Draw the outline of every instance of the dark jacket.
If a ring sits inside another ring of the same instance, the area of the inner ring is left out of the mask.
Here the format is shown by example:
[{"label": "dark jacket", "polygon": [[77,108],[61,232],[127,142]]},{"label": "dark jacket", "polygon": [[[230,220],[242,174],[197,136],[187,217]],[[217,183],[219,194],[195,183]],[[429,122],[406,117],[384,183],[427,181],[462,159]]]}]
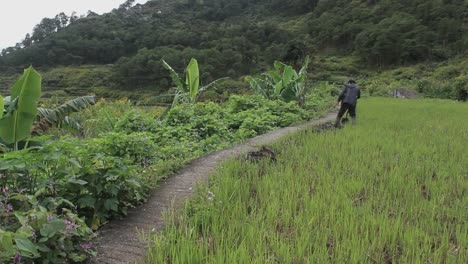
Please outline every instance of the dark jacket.
[{"label": "dark jacket", "polygon": [[356,105],[357,101],[360,97],[360,89],[357,85],[353,84],[346,84],[338,98],[338,102],[346,103],[352,105]]}]

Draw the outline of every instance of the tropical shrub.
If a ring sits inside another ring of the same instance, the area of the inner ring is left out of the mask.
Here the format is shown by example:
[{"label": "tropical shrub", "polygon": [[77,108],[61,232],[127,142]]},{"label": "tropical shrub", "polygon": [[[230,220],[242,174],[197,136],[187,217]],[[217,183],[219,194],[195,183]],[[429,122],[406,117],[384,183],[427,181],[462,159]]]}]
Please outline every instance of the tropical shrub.
[{"label": "tropical shrub", "polygon": [[306,57],[302,66],[299,72],[296,72],[293,67],[278,61],[275,61],[273,70],[263,74],[261,78],[255,78],[249,77],[248,80],[251,87],[255,92],[269,99],[280,99],[289,102],[294,100],[302,107],[305,102],[306,87],[305,87],[307,75],[307,68],[310,61],[308,56]]},{"label": "tropical shrub", "polygon": [[37,108],[37,103],[40,97],[41,91],[41,76],[31,67],[25,70],[23,75],[21,77],[13,86],[11,90],[11,95],[7,110],[0,119],[0,141],[12,145],[16,151],[18,148],[18,142],[27,139],[30,135],[33,124],[36,118]]},{"label": "tropical shrub", "polygon": [[69,126],[78,130],[82,128],[81,124],[68,116],[74,112],[78,112],[91,106],[95,104],[95,96],[82,96],[69,101],[53,109],[43,108],[38,108],[39,117],[44,120],[51,125],[58,126],[65,124]]},{"label": "tropical shrub", "polygon": [[131,109],[126,112],[120,120],[116,122],[114,127],[114,131],[119,132],[123,132],[129,134],[135,132],[143,132],[145,131],[150,132],[155,130],[156,122],[155,118],[141,111],[135,109]]},{"label": "tropical shrub", "polygon": [[175,85],[175,92],[176,93],[169,95],[173,97],[172,107],[180,103],[188,103],[192,104],[196,102],[201,94],[221,80],[225,79],[227,78],[222,78],[214,81],[207,85],[200,88],[200,75],[199,70],[198,63],[196,59],[192,58],[189,63],[185,70],[185,82],[178,74],[166,61],[162,60],[164,68],[170,72],[170,76]]},{"label": "tropical shrub", "polygon": [[85,218],[86,223],[94,229],[114,217],[126,214],[128,208],[143,201],[150,185],[144,184],[147,174],[143,173],[146,169],[150,173],[148,168],[155,157],[156,150],[151,135],[143,133],[127,134],[111,133],[105,137],[87,140],[68,138],[46,144],[36,151],[25,150],[7,153],[2,160],[1,173],[10,176],[3,181],[3,186],[14,186],[28,193],[34,193],[42,189],[40,198],[46,201],[51,197],[56,198],[63,198],[71,202],[70,209],[76,209],[78,215]]},{"label": "tropical shrub", "polygon": [[33,195],[28,195],[21,192],[21,190],[16,190],[12,187],[3,187],[0,196],[0,220],[2,223],[2,228],[0,228],[0,262],[6,262],[13,261],[13,263],[48,263],[81,262],[85,260],[89,256],[95,254],[91,240],[94,236],[91,229],[87,227],[83,220],[70,210],[68,209],[70,202],[61,198],[42,200],[42,202],[38,199],[41,195],[40,191]]}]

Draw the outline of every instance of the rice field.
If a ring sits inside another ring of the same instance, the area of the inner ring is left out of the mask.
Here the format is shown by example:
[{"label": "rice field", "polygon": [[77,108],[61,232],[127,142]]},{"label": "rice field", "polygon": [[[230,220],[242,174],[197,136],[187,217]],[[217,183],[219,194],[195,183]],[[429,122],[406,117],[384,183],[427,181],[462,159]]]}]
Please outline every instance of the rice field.
[{"label": "rice field", "polygon": [[225,162],[207,184],[201,185],[196,195],[182,208],[167,214],[165,230],[150,237],[147,263],[466,263],[468,259],[468,149],[468,104],[437,100],[397,100],[377,98],[362,100],[358,106],[358,122],[356,126],[349,124],[339,130],[317,131],[313,129],[301,132],[277,142],[273,147],[278,152],[277,163],[266,160],[256,163],[241,158]]}]

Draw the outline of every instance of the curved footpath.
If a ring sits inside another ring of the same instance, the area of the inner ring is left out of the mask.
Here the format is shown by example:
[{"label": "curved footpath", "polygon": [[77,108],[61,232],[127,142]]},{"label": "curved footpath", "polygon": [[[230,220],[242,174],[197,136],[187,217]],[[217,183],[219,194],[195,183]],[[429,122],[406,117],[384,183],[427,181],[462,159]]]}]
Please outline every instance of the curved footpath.
[{"label": "curved footpath", "polygon": [[284,136],[306,128],[323,124],[334,120],[336,113],[331,113],[318,119],[303,124],[298,126],[284,128],[265,134],[258,136],[238,145],[222,150],[214,152],[192,161],[181,171],[160,182],[158,187],[151,192],[147,202],[129,211],[128,215],[124,218],[119,220],[115,220],[104,226],[99,231],[99,241],[97,246],[98,256],[91,262],[96,263],[114,264],[119,263],[138,263],[145,255],[147,251],[147,244],[139,239],[141,233],[146,234],[163,229],[164,224],[162,214],[166,210],[172,206],[179,204],[194,193],[194,188],[197,182],[207,180],[209,176],[222,161],[248,152],[257,150],[263,145],[270,144],[275,141]]}]

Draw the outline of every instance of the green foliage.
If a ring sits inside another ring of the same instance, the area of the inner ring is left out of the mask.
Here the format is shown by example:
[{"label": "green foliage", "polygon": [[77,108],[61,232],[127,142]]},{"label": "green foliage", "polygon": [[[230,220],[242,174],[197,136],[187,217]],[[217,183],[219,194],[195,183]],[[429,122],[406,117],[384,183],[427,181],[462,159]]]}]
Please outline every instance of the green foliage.
[{"label": "green foliage", "polygon": [[37,151],[8,152],[2,160],[4,172],[12,176],[5,181],[6,186],[13,185],[17,188],[25,188],[33,193],[44,189],[44,197],[62,197],[78,207],[78,216],[86,218],[86,223],[95,229],[110,219],[126,213],[128,207],[132,206],[144,200],[146,192],[151,186],[142,184],[146,176],[143,172],[150,164],[156,150],[151,136],[143,133],[128,134],[110,133],[103,138],[91,139],[86,141],[70,138],[47,144]]},{"label": "green foliage", "polygon": [[15,84],[12,88],[11,93],[12,103],[7,112],[0,120],[0,139],[8,144],[15,144],[15,148],[17,148],[17,143],[22,140],[27,139],[30,135],[32,125],[36,118],[37,108],[37,103],[41,94],[41,76],[31,67],[25,70],[23,75]]},{"label": "green foliage", "polygon": [[0,65],[16,66],[31,64],[43,66],[96,64],[104,65],[114,64],[112,72],[89,74],[86,83],[92,80],[99,84],[95,87],[106,86],[132,88],[158,86],[158,91],[164,91],[169,85],[169,79],[163,75],[164,69],[160,62],[162,58],[179,70],[194,56],[203,64],[201,79],[210,81],[223,76],[239,77],[248,74],[254,74],[266,68],[276,59],[295,65],[307,55],[319,52],[323,54],[357,54],[363,63],[381,66],[451,58],[466,53],[467,41],[465,32],[467,3],[463,0],[440,1],[436,0],[418,0],[394,2],[386,0],[378,1],[318,0],[198,1],[185,1],[168,1],[162,6],[150,0],[145,5],[113,10],[109,13],[99,16],[91,12],[87,16],[79,18],[60,14],[53,18],[46,18],[18,45],[4,49],[0,58]]},{"label": "green foliage", "polygon": [[185,70],[185,82],[166,61],[162,61],[164,68],[168,70],[173,81],[176,86],[175,89],[176,89],[173,100],[172,107],[180,103],[187,103],[192,104],[196,103],[202,92],[206,91],[208,89],[213,86],[217,82],[221,80],[221,79],[216,80],[204,87],[200,87],[200,75],[199,70],[198,63],[196,59],[192,58],[189,63]]},{"label": "green foliage", "polygon": [[5,106],[4,102],[4,99],[2,95],[0,95],[0,117],[1,119],[4,113],[4,104]]},{"label": "green foliage", "polygon": [[[50,142],[50,137],[42,138],[42,146],[3,154],[0,160],[0,174],[1,178],[0,187],[14,188],[20,194],[32,199],[30,207],[21,206],[9,198],[2,203],[7,206],[11,204],[15,209],[15,216],[28,217],[31,227],[26,234],[20,218],[14,218],[10,211],[4,214],[0,203],[0,216],[14,224],[0,231],[0,247],[2,254],[0,260],[10,261],[12,257],[44,262],[81,262],[94,253],[90,244],[91,232],[112,219],[125,215],[128,209],[144,201],[149,190],[156,185],[158,179],[181,167],[184,163],[201,155],[233,144],[250,137],[311,118],[317,114],[316,109],[301,108],[294,102],[271,100],[258,96],[232,96],[227,102],[220,104],[212,103],[180,104],[170,109],[164,117],[159,117],[163,111],[158,108],[145,110],[132,107],[128,99],[113,102],[99,101],[94,107],[73,113],[69,116],[84,125],[82,131],[72,131],[81,137],[63,136],[69,131],[61,127],[53,131],[58,138]],[[32,226],[33,218],[42,219],[45,214],[51,219],[37,226]],[[312,99],[318,102],[331,100],[329,96],[319,93]],[[30,234],[32,229],[38,238],[34,240]],[[13,240],[21,233],[20,241]],[[6,100],[9,105],[16,103]]]},{"label": "green foliage", "polygon": [[59,126],[65,124],[73,128],[77,129],[81,129],[81,125],[77,122],[69,117],[70,114],[74,112],[78,112],[91,106],[95,104],[95,96],[82,96],[84,97],[79,97],[69,101],[53,109],[42,108],[38,108],[38,111],[40,118],[46,120],[49,124]]},{"label": "green foliage", "polygon": [[390,69],[379,73],[371,73],[368,78],[361,81],[360,83],[365,91],[372,95],[388,96],[393,90],[403,88],[418,92],[422,96],[433,98],[440,98],[462,100],[466,100],[466,78],[468,70],[464,58],[458,58],[447,62],[439,63],[427,63],[404,67],[398,67],[394,69]]},{"label": "green foliage", "polygon": [[120,120],[116,122],[114,127],[114,131],[120,132],[124,132],[128,134],[135,132],[145,132],[143,131],[149,132],[154,131],[157,124],[156,122],[156,118],[143,113],[137,110],[132,109],[127,112],[124,115]]},{"label": "green foliage", "polygon": [[295,263],[381,263],[390,262],[407,263],[442,262],[459,263],[468,257],[468,252],[462,249],[468,241],[466,219],[466,164],[468,160],[465,144],[468,122],[459,122],[466,116],[468,105],[444,100],[398,100],[375,98],[363,100],[359,104],[360,121],[356,126],[330,131],[314,128],[289,136],[272,146],[276,154],[276,161],[264,160],[251,162],[238,158],[225,162],[184,206],[167,214],[164,230],[148,237],[149,246],[146,263]]},{"label": "green foliage", "polygon": [[274,70],[268,72],[262,75],[263,78],[255,78],[249,77],[249,82],[252,89],[257,93],[269,99],[281,99],[288,102],[296,100],[300,106],[303,106],[305,97],[306,89],[305,87],[307,74],[307,69],[310,59],[306,57],[299,73],[294,70],[292,66],[276,61],[274,64]]},{"label": "green foliage", "polygon": [[92,231],[87,226],[81,218],[68,209],[70,202],[60,198],[58,199],[53,198],[40,202],[38,198],[42,195],[40,191],[33,195],[26,195],[21,191],[15,192],[13,188],[3,187],[0,196],[0,220],[2,223],[2,228],[0,228],[0,261],[4,262],[25,263],[34,263],[83,262],[88,256],[96,254],[90,241],[93,237]]},{"label": "green foliage", "polygon": [[[82,125],[82,129],[79,131],[71,131],[73,133],[85,138],[95,138],[102,134],[109,132],[114,131],[116,125],[132,108],[131,102],[125,98],[119,100],[113,101],[102,99],[99,100],[93,107],[85,109],[82,111],[71,114],[71,118],[72,118]],[[64,133],[68,133],[69,131],[64,131],[63,127],[59,132]]]}]

